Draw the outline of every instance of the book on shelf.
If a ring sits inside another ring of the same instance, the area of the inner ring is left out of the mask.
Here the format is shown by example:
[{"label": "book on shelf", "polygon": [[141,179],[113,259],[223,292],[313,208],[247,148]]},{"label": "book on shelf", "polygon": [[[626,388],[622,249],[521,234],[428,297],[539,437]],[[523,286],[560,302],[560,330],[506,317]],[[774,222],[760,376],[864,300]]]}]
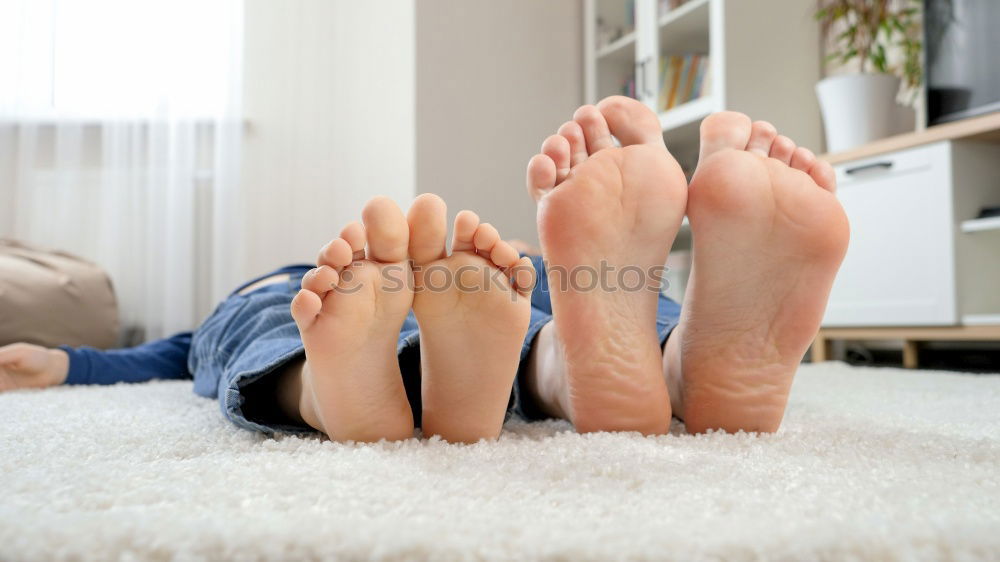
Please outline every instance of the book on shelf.
[{"label": "book on shelf", "polygon": [[694,99],[694,86],[697,73],[697,69],[700,62],[700,55],[695,54],[690,57],[686,57],[685,60],[684,73],[685,81],[681,90],[683,99],[688,100]]},{"label": "book on shelf", "polygon": [[702,79],[699,85],[699,97],[709,95],[711,94],[711,80],[712,74],[710,70],[710,62],[707,56],[701,69]]},{"label": "book on shelf", "polygon": [[623,82],[620,91],[621,95],[628,97],[635,98],[637,97],[635,77],[630,77]]},{"label": "book on shelf", "polygon": [[667,106],[669,108],[677,105],[677,94],[678,86],[682,78],[683,60],[679,57],[671,57],[670,63],[671,69],[671,79],[669,84],[664,84],[669,90]]},{"label": "book on shelf", "polygon": [[682,55],[660,55],[660,86],[658,104],[659,111],[666,111],[707,94],[709,56],[695,52]]},{"label": "book on shelf", "polygon": [[671,68],[670,61],[668,57],[661,56],[659,59],[659,74],[661,82],[661,86],[658,91],[658,96],[657,107],[660,108],[666,107],[668,103],[669,92],[664,85],[669,84],[671,79]]}]

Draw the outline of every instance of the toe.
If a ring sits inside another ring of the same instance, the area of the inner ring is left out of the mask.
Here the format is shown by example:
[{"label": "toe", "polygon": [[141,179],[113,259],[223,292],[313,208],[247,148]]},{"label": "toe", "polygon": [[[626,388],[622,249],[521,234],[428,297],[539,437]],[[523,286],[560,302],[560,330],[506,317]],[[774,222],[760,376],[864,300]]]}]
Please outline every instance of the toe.
[{"label": "toe", "polygon": [[526,256],[519,259],[508,271],[508,273],[515,288],[523,294],[530,294],[536,281],[536,272],[530,258]]},{"label": "toe", "polygon": [[771,123],[764,121],[756,121],[752,123],[750,138],[746,147],[747,151],[756,153],[765,157],[769,156],[771,147],[777,135],[777,130]]},{"label": "toe", "polygon": [[424,264],[445,257],[446,253],[445,244],[447,232],[446,220],[447,210],[445,202],[437,195],[426,193],[416,198],[408,213],[409,237],[409,256],[417,264]]},{"label": "toe", "polygon": [[354,260],[353,251],[349,243],[342,238],[338,238],[333,240],[322,248],[317,259],[317,265],[321,266],[325,265],[335,269],[341,269],[351,264]]},{"label": "toe", "polygon": [[557,170],[556,165],[550,157],[544,154],[537,154],[530,160],[527,168],[526,183],[528,191],[532,198],[538,201],[543,195],[549,191],[556,185],[557,177]]},{"label": "toe", "polygon": [[473,238],[474,246],[478,253],[488,256],[491,251],[500,239],[497,229],[488,223],[482,223],[477,229]]},{"label": "toe", "polygon": [[701,143],[699,161],[703,161],[708,156],[720,150],[727,149],[744,150],[750,138],[752,125],[750,118],[741,113],[728,111],[713,114],[703,120],[700,127]]},{"label": "toe", "polygon": [[598,103],[597,108],[604,117],[611,134],[621,142],[623,146],[639,144],[650,144],[664,147],[662,132],[658,118],[646,105],[634,99],[623,96],[611,96]]},{"label": "toe", "polygon": [[329,266],[324,265],[313,269],[306,273],[301,282],[301,288],[317,294],[322,297],[326,293],[333,289],[339,281],[339,275],[337,271]]},{"label": "toe", "polygon": [[345,226],[339,237],[343,239],[350,245],[355,260],[364,259],[364,254],[366,239],[364,226],[360,222],[354,221]]},{"label": "toe", "polygon": [[588,156],[585,137],[581,127],[576,121],[568,121],[561,126],[558,130],[558,134],[567,139],[570,147],[570,165],[575,166],[586,160]]},{"label": "toe", "polygon": [[554,163],[556,167],[556,184],[560,183],[568,175],[570,168],[570,146],[568,140],[564,137],[558,134],[549,136],[543,143],[541,149],[541,153],[549,157]]},{"label": "toe", "polygon": [[771,146],[769,156],[780,161],[786,165],[790,164],[791,158],[796,146],[794,142],[789,137],[782,135],[778,135],[774,140]]},{"label": "toe", "polygon": [[362,212],[362,216],[367,238],[369,259],[385,263],[398,262],[407,259],[407,248],[409,236],[408,225],[405,217],[396,203],[387,197],[379,196],[369,201]]},{"label": "toe", "polygon": [[586,143],[587,151],[591,155],[600,150],[613,147],[614,143],[606,120],[602,113],[593,105],[586,105],[579,108],[574,115],[574,120],[578,123],[582,130]]},{"label": "toe", "polygon": [[835,192],[836,188],[836,176],[833,168],[830,163],[824,160],[817,160],[808,173],[817,184],[824,189],[831,192]]},{"label": "toe", "polygon": [[492,263],[501,268],[506,269],[513,266],[519,260],[519,254],[510,244],[504,241],[500,240],[492,248],[489,255]]},{"label": "toe", "polygon": [[480,219],[474,212],[467,210],[462,210],[456,217],[454,225],[452,251],[473,251],[475,248],[474,237],[480,224]]},{"label": "toe", "polygon": [[793,168],[807,173],[815,163],[816,159],[815,155],[808,149],[803,147],[799,147],[794,150],[791,158],[790,165]]},{"label": "toe", "polygon": [[306,331],[313,323],[322,306],[322,301],[318,294],[302,288],[293,299],[290,306],[292,316],[301,333]]}]

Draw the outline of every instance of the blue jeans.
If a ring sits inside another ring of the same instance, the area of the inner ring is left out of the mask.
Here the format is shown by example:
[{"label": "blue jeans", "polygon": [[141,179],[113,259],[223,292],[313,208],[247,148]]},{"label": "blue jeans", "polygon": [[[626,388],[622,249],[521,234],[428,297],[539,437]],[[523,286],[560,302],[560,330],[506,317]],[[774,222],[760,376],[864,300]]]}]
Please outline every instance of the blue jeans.
[{"label": "blue jeans", "polygon": [[[299,433],[312,432],[311,428],[283,419],[275,407],[273,396],[274,374],[290,363],[304,357],[304,348],[290,311],[290,302],[299,289],[302,277],[312,266],[303,265],[286,267],[246,283],[227,298],[193,334],[188,359],[188,369],[194,378],[194,389],[197,394],[219,400],[223,414],[238,426],[255,431]],[[546,417],[524,386],[523,370],[537,334],[552,318],[548,280],[541,257],[531,256],[539,278],[531,296],[531,314],[529,327],[521,351],[521,363],[508,406],[508,417],[513,414],[528,420],[541,419]],[[397,351],[404,384],[416,423],[421,423],[419,327],[411,311],[405,320],[398,339]],[[662,345],[679,319],[680,305],[661,294],[658,305],[657,328]],[[265,286],[243,295],[238,292],[258,280],[280,273],[289,273],[289,281]]]}]

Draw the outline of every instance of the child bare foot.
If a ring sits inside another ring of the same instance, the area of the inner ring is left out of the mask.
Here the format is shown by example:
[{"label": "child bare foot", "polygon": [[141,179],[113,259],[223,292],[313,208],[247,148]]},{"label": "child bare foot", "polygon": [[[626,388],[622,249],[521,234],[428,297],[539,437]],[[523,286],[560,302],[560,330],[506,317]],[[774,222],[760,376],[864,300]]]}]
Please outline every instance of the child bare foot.
[{"label": "child bare foot", "polygon": [[831,167],[781,135],[767,122],[752,122],[743,114],[728,112],[711,116],[702,123],[700,163],[691,182],[687,210],[693,234],[694,264],[682,310],[681,322],[668,341],[665,361],[676,413],[683,418],[689,431],[698,432],[713,429],[775,432],[781,422],[793,377],[802,357],[818,329],[834,277],[846,251],[850,231],[844,212],[834,195],[835,177]]},{"label": "child bare foot", "polygon": [[529,295],[534,279],[534,271],[528,258],[521,258],[510,245],[500,240],[497,230],[488,224],[481,224],[474,213],[463,211],[456,216],[451,256],[446,253],[446,206],[438,196],[426,194],[417,198],[408,215],[410,230],[409,250],[414,266],[414,285],[416,292],[412,307],[420,328],[422,395],[422,428],[425,435],[437,435],[452,442],[468,442],[496,438],[501,431],[530,315]]},{"label": "child bare foot", "polygon": [[[661,348],[656,328],[656,312],[660,277],[649,272],[663,265],[684,215],[687,189],[685,176],[664,145],[657,117],[640,102],[617,95],[602,101],[598,106],[584,106],[542,145],[542,153],[533,157],[528,168],[528,188],[539,201],[538,224],[543,255],[547,263],[555,329],[566,370],[570,418],[579,431],[638,431],[648,434],[666,433],[671,422],[670,402],[663,377]],[[610,271],[596,287],[590,282],[605,271]],[[624,146],[615,148],[612,135]]]},{"label": "child bare foot", "polygon": [[303,278],[301,290],[291,303],[291,312],[300,331],[306,353],[299,410],[304,421],[337,441],[367,441],[407,439],[413,436],[413,417],[406,397],[397,359],[397,337],[413,300],[410,268],[407,260],[408,226],[402,211],[389,198],[377,197],[368,202],[363,211],[363,224],[351,223],[332,241],[321,250],[316,267]]}]

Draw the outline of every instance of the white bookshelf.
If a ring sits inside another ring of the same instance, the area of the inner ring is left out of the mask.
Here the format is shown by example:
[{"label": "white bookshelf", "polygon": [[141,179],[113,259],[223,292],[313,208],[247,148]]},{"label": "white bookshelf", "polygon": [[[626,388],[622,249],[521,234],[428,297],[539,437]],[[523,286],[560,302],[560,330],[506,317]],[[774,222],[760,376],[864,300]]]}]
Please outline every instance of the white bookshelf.
[{"label": "white bookshelf", "polygon": [[[607,96],[621,93],[623,83],[630,77],[635,76],[636,97],[658,112],[666,143],[688,172],[692,170],[697,156],[699,123],[710,113],[725,110],[743,111],[754,118],[772,121],[782,132],[802,145],[821,151],[821,121],[814,91],[815,84],[820,78],[820,44],[818,24],[812,19],[813,3],[796,0],[691,0],[675,8],[661,12],[659,0],[634,0],[634,25],[627,19],[629,0],[584,0],[584,88],[586,100],[591,104]],[[702,97],[659,112],[661,56],[693,54],[709,55],[709,87]],[[608,26],[621,26],[624,35],[606,44],[598,45],[598,17]]]},{"label": "white bookshelf", "polygon": [[619,59],[623,62],[629,62],[634,60],[634,46],[636,38],[635,32],[630,32],[604,46],[597,51],[597,57],[605,61]]},{"label": "white bookshelf", "polygon": [[659,112],[659,118],[661,127],[665,133],[677,130],[694,123],[698,123],[707,116],[715,111],[719,111],[718,100],[713,96],[710,95],[689,101],[674,107],[667,111]]},{"label": "white bookshelf", "polygon": [[678,34],[683,34],[687,32],[696,37],[701,37],[708,28],[710,15],[709,6],[710,0],[691,0],[687,3],[658,15],[657,25],[661,28],[668,26]]}]

